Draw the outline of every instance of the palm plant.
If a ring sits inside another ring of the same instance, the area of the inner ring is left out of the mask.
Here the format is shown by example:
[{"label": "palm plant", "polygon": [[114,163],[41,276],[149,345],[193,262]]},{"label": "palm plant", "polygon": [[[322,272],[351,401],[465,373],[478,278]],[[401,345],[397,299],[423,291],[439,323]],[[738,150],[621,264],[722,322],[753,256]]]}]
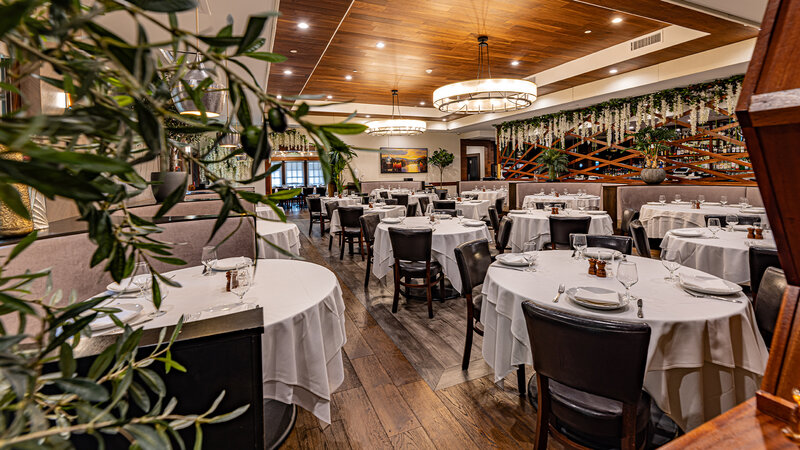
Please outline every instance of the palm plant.
[{"label": "palm plant", "polygon": [[548,148],[541,153],[541,154],[535,161],[541,165],[537,170],[538,173],[543,173],[547,171],[549,181],[555,181],[561,174],[569,172],[567,166],[569,162],[567,155],[556,149]]},{"label": "palm plant", "polygon": [[642,153],[645,157],[645,168],[657,168],[658,164],[657,156],[660,151],[670,149],[666,142],[674,139],[677,135],[676,131],[672,128],[660,127],[656,128],[648,126],[640,129],[634,133],[630,133],[629,136],[633,137],[634,143],[634,148]]}]

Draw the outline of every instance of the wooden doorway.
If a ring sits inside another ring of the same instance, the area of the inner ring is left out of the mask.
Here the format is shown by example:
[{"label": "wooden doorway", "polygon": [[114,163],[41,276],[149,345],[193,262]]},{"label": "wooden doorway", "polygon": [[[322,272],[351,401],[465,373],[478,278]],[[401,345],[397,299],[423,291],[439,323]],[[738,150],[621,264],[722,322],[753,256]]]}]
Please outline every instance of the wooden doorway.
[{"label": "wooden doorway", "polygon": [[480,165],[480,159],[479,155],[467,155],[467,181],[476,181],[480,180],[481,176]]},{"label": "wooden doorway", "polygon": [[[491,140],[485,140],[461,139],[461,181],[474,180],[479,180],[485,177],[492,177],[496,176],[496,167],[497,159],[495,143]],[[477,158],[478,162],[473,167],[477,174],[471,173],[468,167],[473,156]]]}]

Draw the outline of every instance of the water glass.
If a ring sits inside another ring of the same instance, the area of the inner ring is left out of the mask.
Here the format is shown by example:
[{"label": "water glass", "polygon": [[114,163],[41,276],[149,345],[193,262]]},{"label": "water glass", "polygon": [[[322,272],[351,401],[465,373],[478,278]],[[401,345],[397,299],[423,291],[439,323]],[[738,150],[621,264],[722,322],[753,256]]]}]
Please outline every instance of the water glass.
[{"label": "water glass", "polygon": [[577,252],[577,259],[582,261],[583,257],[583,252],[587,246],[587,236],[584,234],[577,234],[573,236],[573,246]]},{"label": "water glass", "polygon": [[463,210],[458,209],[457,208],[456,213],[459,223],[462,223],[464,212]]},{"label": "water glass", "polygon": [[659,199],[658,200],[662,205],[666,203],[666,196],[664,195],[659,195]]},{"label": "water glass", "polygon": [[718,218],[709,218],[708,221],[708,227],[712,234],[712,239],[718,239],[716,235],[716,233],[720,231],[721,230],[721,226],[720,219]]},{"label": "water glass", "polygon": [[675,194],[674,198],[675,200],[675,202],[681,202],[681,195],[679,194]]},{"label": "water glass", "polygon": [[744,208],[748,206],[748,203],[746,197],[740,197],[739,200],[739,204],[741,208]]},{"label": "water glass", "polygon": [[201,262],[205,268],[204,272],[204,276],[209,276],[213,275],[213,267],[218,259],[217,255],[216,246],[204,246],[202,249],[201,258]]},{"label": "water glass", "polygon": [[584,211],[586,206],[585,205],[585,201],[583,200],[577,200],[577,204],[579,211]]},{"label": "water glass", "polygon": [[705,201],[705,196],[701,194],[699,196],[698,194],[697,201],[701,204],[703,204]]},{"label": "water glass", "polygon": [[661,253],[661,260],[662,264],[669,272],[669,276],[664,279],[670,282],[674,282],[678,280],[674,273],[680,266],[678,259],[678,254],[677,250],[663,249]]},{"label": "water glass", "polygon": [[399,213],[401,221],[401,224],[405,222],[404,221],[406,218],[407,211],[405,207],[401,208],[400,207]]},{"label": "water glass", "polygon": [[636,263],[629,261],[620,261],[617,267],[617,272],[616,279],[624,286],[626,291],[625,294],[626,301],[631,302],[630,288],[638,282],[638,275]]},{"label": "water glass", "polygon": [[727,201],[727,196],[723,195],[721,196],[720,197],[720,204],[724,206],[727,204],[728,200]]},{"label": "water glass", "polygon": [[144,298],[146,292],[150,287],[152,276],[148,263],[142,262],[137,263],[131,276],[131,281],[139,290],[139,296]]},{"label": "water glass", "polygon": [[249,266],[243,267],[236,270],[236,278],[237,284],[231,288],[231,292],[238,296],[240,300],[235,304],[240,305],[244,303],[243,299],[244,295],[248,292],[252,285],[253,281],[250,270]]},{"label": "water glass", "polygon": [[530,272],[535,272],[536,270],[534,267],[538,258],[538,243],[534,240],[528,240],[523,246],[523,257],[528,265],[525,271]]},{"label": "water glass", "polygon": [[564,195],[568,195],[568,190],[566,187],[563,192]]},{"label": "water glass", "polygon": [[738,224],[738,216],[733,214],[729,214],[731,215],[726,215],[726,223],[730,231],[733,232],[734,230],[734,226]]}]

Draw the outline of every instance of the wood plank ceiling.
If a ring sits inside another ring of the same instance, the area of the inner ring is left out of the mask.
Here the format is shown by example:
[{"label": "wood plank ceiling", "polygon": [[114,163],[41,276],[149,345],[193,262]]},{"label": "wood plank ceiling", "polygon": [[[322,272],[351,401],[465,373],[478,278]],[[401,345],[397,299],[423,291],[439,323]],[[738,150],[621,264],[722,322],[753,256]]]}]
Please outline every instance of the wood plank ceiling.
[{"label": "wood plank ceiling", "polygon": [[[332,96],[333,100],[385,105],[391,103],[390,89],[399,89],[401,106],[430,106],[433,90],[445,84],[473,78],[477,75],[477,35],[488,34],[492,76],[522,78],[673,24],[708,32],[709,36],[615,65],[621,73],[756,36],[757,30],[655,0],[588,0],[579,2],[567,0],[332,0],[323,1],[293,0],[281,2],[274,51],[289,56],[289,61],[272,65],[269,81],[269,91],[287,96],[300,94]],[[542,87],[540,95],[609,76],[608,70],[597,70]],[[297,28],[300,21],[309,24],[309,29]],[[611,23],[616,16],[624,20],[619,23]]]}]

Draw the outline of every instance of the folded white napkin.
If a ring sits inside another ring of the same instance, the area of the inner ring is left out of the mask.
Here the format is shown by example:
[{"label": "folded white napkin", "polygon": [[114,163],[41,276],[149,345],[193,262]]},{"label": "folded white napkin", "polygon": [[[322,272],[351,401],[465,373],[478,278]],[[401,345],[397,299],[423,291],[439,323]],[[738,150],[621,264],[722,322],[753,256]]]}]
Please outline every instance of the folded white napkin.
[{"label": "folded white napkin", "polygon": [[736,231],[748,231],[748,228],[752,226],[748,225],[740,225],[736,224],[738,225],[733,225],[733,229]]},{"label": "folded white napkin", "polygon": [[218,260],[214,263],[213,268],[217,270],[230,270],[246,266],[252,263],[252,259],[245,257],[242,256],[238,257],[234,257],[226,258]]},{"label": "folded white napkin", "polygon": [[501,262],[507,264],[527,264],[526,255],[522,254],[507,253],[505,254],[498,255],[496,259]]},{"label": "folded white napkin", "polygon": [[467,226],[477,226],[484,225],[484,222],[479,220],[471,219],[467,219],[469,220],[463,220],[462,223],[463,224]]},{"label": "folded white napkin", "polygon": [[719,206],[722,204],[719,202],[704,202],[703,205],[708,206]]},{"label": "folded white napkin", "polygon": [[579,287],[575,292],[574,296],[577,299],[601,305],[619,305],[619,295],[615,292],[593,292]]},{"label": "folded white napkin", "polygon": [[699,276],[680,274],[680,283],[690,289],[694,288],[718,290],[724,290],[728,289],[728,285],[722,279],[711,276]]},{"label": "folded white napkin", "polygon": [[524,214],[528,212],[525,210],[515,209],[513,209],[508,212],[511,214]]}]

